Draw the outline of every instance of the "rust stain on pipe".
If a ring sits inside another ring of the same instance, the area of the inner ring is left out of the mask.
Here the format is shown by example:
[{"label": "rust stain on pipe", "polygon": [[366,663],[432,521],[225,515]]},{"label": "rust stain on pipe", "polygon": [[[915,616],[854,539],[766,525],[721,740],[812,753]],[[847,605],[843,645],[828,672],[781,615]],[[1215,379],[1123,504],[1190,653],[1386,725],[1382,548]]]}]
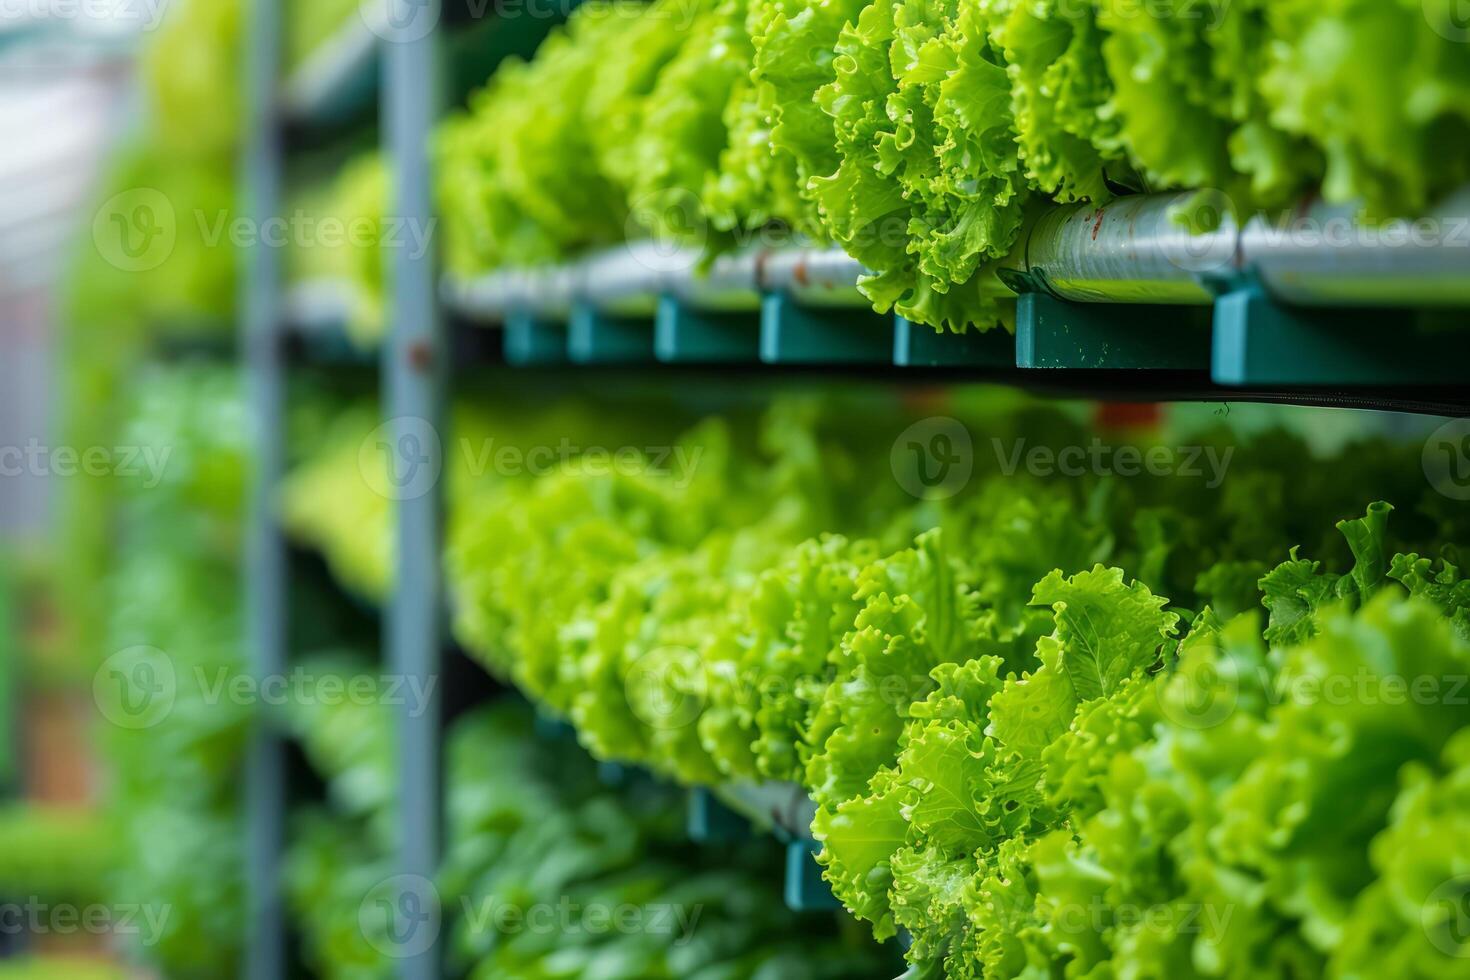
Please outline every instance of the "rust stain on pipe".
[{"label": "rust stain on pipe", "polygon": [[406,354],[409,365],[415,370],[421,372],[426,372],[433,366],[434,358],[432,345],[426,340],[416,340],[407,347]]}]

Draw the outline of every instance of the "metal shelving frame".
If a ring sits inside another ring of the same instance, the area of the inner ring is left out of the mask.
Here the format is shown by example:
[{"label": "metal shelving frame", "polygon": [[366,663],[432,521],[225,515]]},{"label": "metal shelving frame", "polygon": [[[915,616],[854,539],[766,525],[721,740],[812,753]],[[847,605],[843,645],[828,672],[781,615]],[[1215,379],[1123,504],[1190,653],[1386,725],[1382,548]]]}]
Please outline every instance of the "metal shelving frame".
[{"label": "metal shelving frame", "polygon": [[[430,131],[438,117],[437,46],[440,20],[437,0],[394,0],[385,23],[371,26],[355,17],[290,80],[281,81],[282,21],[280,0],[259,0],[249,6],[246,60],[247,111],[243,179],[246,216],[257,222],[281,213],[286,129],[330,123],[372,98],[382,113],[383,149],[392,166],[391,206],[397,215],[426,223],[431,219]],[[388,671],[424,682],[423,690],[437,693],[441,664],[443,590],[440,555],[443,508],[439,474],[447,353],[438,307],[434,258],[400,249],[386,253],[391,333],[380,354],[388,492],[395,500],[398,575],[386,616],[384,656]],[[340,305],[334,297],[285,293],[279,249],[261,247],[249,250],[240,298],[245,371],[256,440],[247,527],[245,587],[249,668],[260,678],[284,674],[288,666],[288,551],[274,508],[286,467],[287,341],[332,334]],[[288,974],[288,934],[280,877],[285,844],[287,781],[284,741],[267,717],[259,719],[251,737],[245,783],[248,938],[243,973],[250,980],[275,980]],[[396,873],[432,882],[438,864],[442,818],[439,705],[437,699],[416,713],[405,707],[399,720]],[[398,961],[400,976],[430,980],[441,975],[437,942]],[[400,457],[409,445],[428,450],[429,459]],[[415,470],[406,481],[400,463]]]},{"label": "metal shelving frame", "polygon": [[[399,248],[387,253],[389,334],[383,348],[382,373],[392,469],[410,468],[391,482],[397,489],[394,586],[387,616],[385,660],[392,675],[417,683],[428,699],[417,714],[405,707],[398,716],[398,815],[397,874],[432,883],[438,867],[442,831],[441,750],[442,676],[444,601],[441,550],[444,509],[442,479],[448,349],[438,308],[434,256]],[[388,19],[404,35],[387,39],[384,55],[383,129],[392,182],[390,213],[428,228],[433,216],[430,152],[432,128],[439,117],[438,46],[439,0],[395,0]],[[400,975],[407,980],[432,980],[440,974],[440,944],[434,942],[400,961]],[[432,28],[420,30],[423,18],[431,18]]]},{"label": "metal shelving frame", "polygon": [[[247,251],[240,303],[248,406],[255,429],[253,470],[246,519],[245,598],[247,662],[258,681],[285,674],[288,656],[287,601],[289,586],[286,542],[275,511],[276,493],[285,472],[286,385],[281,323],[282,256],[277,248],[258,247]],[[247,934],[243,972],[247,980],[274,980],[287,974],[286,918],[280,882],[286,827],[286,760],[282,735],[262,716],[251,732],[245,775]],[[277,91],[282,51],[281,0],[259,0],[247,6],[245,103],[244,212],[257,225],[280,213],[283,177],[283,121]]]},{"label": "metal shelving frame", "polygon": [[[562,268],[504,273],[471,282],[436,282],[434,256],[397,248],[385,255],[390,331],[378,361],[384,408],[384,442],[395,500],[397,564],[383,650],[388,671],[424,682],[443,675],[442,469],[450,351],[441,304],[464,318],[504,325],[504,361],[512,366],[574,363],[865,366],[902,380],[901,368],[935,367],[1066,376],[1093,369],[1214,374],[1249,397],[1292,401],[1291,385],[1388,383],[1412,394],[1427,376],[1464,391],[1464,357],[1419,351],[1405,360],[1391,331],[1343,317],[1344,308],[1411,306],[1470,307],[1470,241],[1399,251],[1300,248],[1259,222],[1189,237],[1168,217],[1180,198],[1138,197],[1099,208],[1060,208],[1037,221],[1001,275],[1021,294],[1019,335],[943,335],[870,311],[855,286],[864,269],[840,251],[785,246],[724,256],[697,274],[698,256],[637,242]],[[256,221],[281,213],[285,130],[324,123],[380,85],[381,134],[392,177],[391,208],[403,220],[432,220],[430,137],[440,104],[441,0],[389,0],[387,26],[352,22],[292,80],[281,83],[281,0],[257,0],[248,7],[245,214]],[[247,527],[246,602],[250,667],[263,678],[287,669],[288,552],[274,509],[286,462],[286,354],[292,316],[330,329],[334,297],[286,297],[279,249],[250,250],[241,295],[243,351],[257,445]],[[285,751],[279,734],[263,721],[252,735],[245,778],[249,911],[246,977],[270,980],[287,975],[287,930],[279,879],[285,837]],[[788,846],[786,897],[794,909],[831,907],[812,858],[811,803],[795,784],[748,784],[692,791],[690,836],[711,841],[753,831],[772,834]],[[442,830],[440,706],[399,718],[396,873],[434,879]],[[428,980],[441,974],[437,944],[399,962],[402,977]],[[1214,338],[1194,329],[1189,310],[1213,315]],[[1470,213],[1468,194],[1449,213]],[[1237,356],[1221,355],[1222,336]],[[1318,210],[1313,220],[1343,220]]]}]

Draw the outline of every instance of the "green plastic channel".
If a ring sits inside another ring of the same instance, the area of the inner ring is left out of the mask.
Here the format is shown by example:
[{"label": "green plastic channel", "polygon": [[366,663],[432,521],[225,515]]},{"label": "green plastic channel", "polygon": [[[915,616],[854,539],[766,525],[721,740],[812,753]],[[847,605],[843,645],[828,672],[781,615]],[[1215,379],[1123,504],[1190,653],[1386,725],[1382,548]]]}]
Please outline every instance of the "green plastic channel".
[{"label": "green plastic channel", "polygon": [[750,821],[726,805],[707,788],[697,787],[690,791],[687,816],[687,833],[692,841],[702,844],[727,844],[747,839],[752,836],[753,829]]},{"label": "green plastic channel", "polygon": [[665,295],[660,298],[655,320],[654,354],[659,363],[679,364],[757,363],[760,353],[760,320],[756,314],[741,312],[717,312],[700,310],[674,296]]},{"label": "green plastic channel", "polygon": [[1121,304],[1072,303],[1041,293],[1026,293],[1018,298],[1015,366],[1025,369],[1046,370],[1209,370],[1212,362],[1210,308]]},{"label": "green plastic channel", "polygon": [[600,761],[597,765],[597,775],[600,782],[606,787],[616,789],[627,787],[632,781],[634,774],[634,770],[620,763],[605,761]]},{"label": "green plastic channel", "polygon": [[1460,385],[1470,379],[1470,313],[1450,315],[1462,322],[1429,323],[1430,316],[1402,310],[1310,309],[1282,305],[1269,296],[1258,283],[1250,283],[1217,299],[1212,360],[1212,381],[1225,386],[1395,386]]},{"label": "green plastic channel", "polygon": [[784,293],[769,293],[762,300],[760,334],[760,361],[772,365],[891,364],[893,355],[893,323],[891,317],[880,315],[866,308],[808,306],[797,303]]},{"label": "green plastic channel", "polygon": [[573,308],[568,333],[568,355],[571,362],[580,365],[648,363],[654,361],[654,337],[652,321],[643,317],[631,317],[605,313],[586,303],[579,303]]},{"label": "green plastic channel", "polygon": [[573,726],[564,720],[555,717],[539,710],[534,714],[533,727],[533,733],[537,738],[548,741],[568,740],[576,742],[577,738],[576,732]]},{"label": "green plastic channel", "polygon": [[379,356],[373,345],[356,343],[348,331],[354,302],[359,289],[343,279],[322,277],[301,279],[288,285],[282,298],[281,320],[293,355],[311,363],[327,365],[377,365]]},{"label": "green plastic channel", "polygon": [[329,329],[315,328],[308,330],[292,329],[289,335],[294,342],[294,349],[305,363],[325,366],[351,368],[374,367],[380,363],[380,353],[355,341],[339,325]]},{"label": "green plastic channel", "polygon": [[568,327],[564,321],[540,316],[527,312],[516,312],[508,315],[503,326],[502,344],[503,356],[507,364],[517,367],[547,366],[565,364],[568,360]]},{"label": "green plastic channel", "polygon": [[784,896],[788,908],[796,912],[830,911],[840,909],[842,904],[833,894],[830,886],[822,876],[822,870],[815,856],[822,846],[814,841],[795,840],[787,843]]},{"label": "green plastic channel", "polygon": [[961,367],[1012,368],[1016,366],[1016,344],[1014,335],[1000,328],[983,332],[972,330],[957,334],[914,323],[901,316],[895,316],[893,361],[897,367]]}]

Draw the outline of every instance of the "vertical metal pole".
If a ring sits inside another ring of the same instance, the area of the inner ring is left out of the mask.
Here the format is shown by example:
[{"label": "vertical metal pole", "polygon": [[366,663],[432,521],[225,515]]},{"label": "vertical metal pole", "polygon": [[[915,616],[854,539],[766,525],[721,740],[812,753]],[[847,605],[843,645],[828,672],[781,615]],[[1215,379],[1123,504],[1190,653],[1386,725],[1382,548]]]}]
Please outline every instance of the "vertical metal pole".
[{"label": "vertical metal pole", "polygon": [[[280,328],[281,271],[279,250],[259,243],[245,253],[241,305],[249,417],[256,428],[253,434],[254,466],[249,496],[245,548],[245,609],[249,668],[260,678],[285,673],[287,654],[287,551],[274,508],[275,494],[285,470],[285,380]],[[264,717],[258,717],[251,732],[245,780],[247,927],[244,973],[248,980],[275,980],[286,975],[285,916],[280,876],[285,834],[285,764],[281,738]],[[245,103],[246,117],[243,169],[243,213],[257,226],[280,213],[282,170],[282,129],[276,99],[281,37],[280,0],[255,0],[247,6]]]},{"label": "vertical metal pole", "polygon": [[[439,861],[441,828],[440,704],[437,695],[441,663],[442,581],[441,560],[443,431],[447,348],[437,306],[434,252],[421,255],[400,246],[385,255],[390,291],[391,330],[383,364],[392,484],[397,502],[395,587],[389,610],[387,659],[392,672],[417,684],[409,689],[433,693],[427,703],[401,707],[398,727],[399,835],[398,871],[409,889],[430,893]],[[431,136],[439,104],[436,48],[440,10],[437,0],[392,0],[384,67],[384,125],[394,189],[392,216],[432,228]],[[426,942],[411,941],[402,951],[400,975],[409,980],[434,980],[440,973],[437,918]]]}]

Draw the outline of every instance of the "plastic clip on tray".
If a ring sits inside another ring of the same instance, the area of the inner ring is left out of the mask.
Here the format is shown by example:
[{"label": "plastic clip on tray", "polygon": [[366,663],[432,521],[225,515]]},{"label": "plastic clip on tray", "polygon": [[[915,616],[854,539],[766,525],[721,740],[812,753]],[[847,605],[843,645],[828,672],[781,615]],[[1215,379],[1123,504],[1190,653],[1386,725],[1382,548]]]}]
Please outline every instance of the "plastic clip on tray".
[{"label": "plastic clip on tray", "polygon": [[818,365],[1013,368],[1015,343],[1007,332],[943,334],[871,311],[856,285],[863,268],[839,250],[792,248],[724,254],[701,272],[698,254],[664,250],[647,241],[608,250],[575,265],[536,270],[512,270],[467,283],[445,283],[446,304],[472,320],[503,323],[503,354],[508,364],[668,364],[813,366]]},{"label": "plastic clip on tray", "polygon": [[796,912],[834,910],[841,907],[824,878],[814,855],[821,848],[809,832],[816,808],[802,787],[793,783],[740,783],[714,788],[694,788],[690,794],[688,823],[690,838],[698,842],[718,844],[746,838],[757,832],[770,833],[786,847],[784,895],[788,907]]},{"label": "plastic clip on tray", "polygon": [[768,364],[810,365],[827,363],[864,364],[891,364],[894,347],[892,319],[870,311],[855,287],[862,268],[841,251],[788,249],[767,255],[762,262],[761,361]]},{"label": "plastic clip on tray", "polygon": [[[1225,210],[1216,230],[1194,235],[1179,221],[1182,212],[1203,207],[1199,194],[1125,197],[1104,208],[1059,208],[1039,220],[1001,274],[1018,293],[1017,358],[1021,368],[1194,370],[1225,387],[1427,386],[1461,384],[1470,343],[1464,322],[1470,303],[1470,250],[1449,236],[1397,235],[1393,226],[1370,228],[1357,224],[1354,209],[1313,203],[1279,219],[1252,218],[1241,228]],[[1441,216],[1470,213],[1470,194],[1461,194],[1441,208]],[[1435,329],[1453,318],[1461,329]],[[1456,222],[1430,222],[1449,230]]]},{"label": "plastic clip on tray", "polygon": [[568,363],[568,344],[567,325],[564,321],[525,311],[514,311],[507,316],[504,324],[503,355],[506,362],[515,367],[549,366]]},{"label": "plastic clip on tray", "polygon": [[[714,788],[694,787],[689,792],[686,826],[690,839],[698,843],[716,845],[746,840],[758,833],[771,834],[786,847],[784,897],[792,911],[820,911],[840,908],[814,857],[819,848],[810,831],[816,808],[803,788],[793,783],[738,783]],[[634,767],[603,761],[598,766],[599,781],[610,788],[625,789],[641,772]],[[537,713],[534,730],[537,737],[548,740],[576,740],[576,730],[567,722]]]}]

